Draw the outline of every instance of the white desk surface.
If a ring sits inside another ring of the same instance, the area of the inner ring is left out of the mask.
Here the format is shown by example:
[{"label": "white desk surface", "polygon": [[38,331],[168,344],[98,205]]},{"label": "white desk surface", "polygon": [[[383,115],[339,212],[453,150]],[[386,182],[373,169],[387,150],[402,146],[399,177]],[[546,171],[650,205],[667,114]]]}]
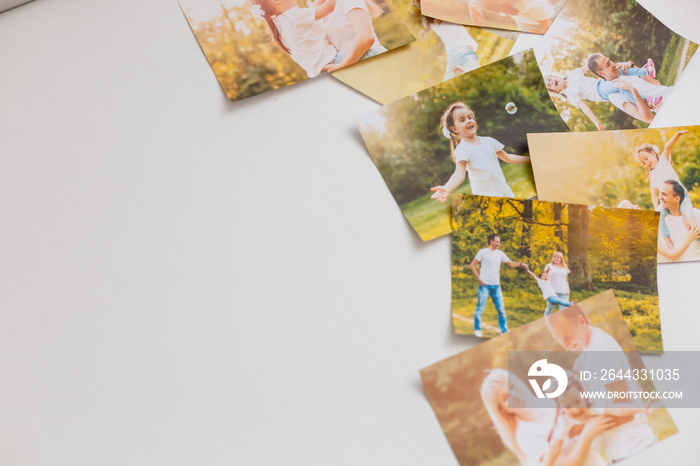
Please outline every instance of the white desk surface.
[{"label": "white desk surface", "polygon": [[[175,0],[63,1],[39,0],[0,15],[0,375],[0,464],[12,466],[235,465],[452,465],[457,464],[421,388],[417,370],[475,344],[475,339],[452,335],[450,321],[449,238],[422,244],[408,226],[366,152],[353,119],[379,105],[328,76],[234,104],[225,98]],[[700,262],[658,267],[664,341],[667,350],[700,350],[700,308],[696,301]],[[624,463],[632,465],[694,465],[700,463],[700,409],[672,411],[681,433]],[[700,125],[700,60],[695,56],[654,126]],[[640,2],[680,33],[700,43],[700,3],[695,0],[645,0]],[[532,38],[522,38],[517,51],[534,44]]]}]

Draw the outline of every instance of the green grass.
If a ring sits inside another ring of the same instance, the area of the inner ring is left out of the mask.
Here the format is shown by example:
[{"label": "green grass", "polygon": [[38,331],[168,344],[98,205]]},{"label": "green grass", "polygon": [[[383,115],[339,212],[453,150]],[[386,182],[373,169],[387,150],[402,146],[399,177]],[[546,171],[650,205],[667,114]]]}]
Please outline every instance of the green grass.
[{"label": "green grass", "polygon": [[[624,282],[594,283],[594,289],[590,290],[572,292],[571,299],[583,300],[609,289],[613,290],[639,351],[654,352],[663,351],[661,335],[658,298],[649,288],[638,287]],[[502,284],[509,329],[513,329],[542,317],[546,304],[539,289],[533,280],[522,277],[514,277],[502,276]],[[462,316],[470,320],[464,321],[459,318],[453,318],[455,332],[459,334],[473,334],[473,326],[471,322],[476,304],[476,293],[477,287],[474,279],[464,271],[453,271],[452,311],[453,315]],[[498,324],[496,310],[489,298],[483,316],[484,327],[483,331],[484,337],[493,337],[497,335]]]},{"label": "green grass", "polygon": [[[451,233],[450,213],[451,209],[451,199],[442,204],[430,198],[432,193],[428,192],[424,196],[400,206],[405,217],[418,233],[422,240],[427,241]],[[528,198],[535,195],[535,187],[530,164],[501,164],[506,180],[517,198]],[[471,194],[471,189],[467,179],[455,192]]]},{"label": "green grass", "polygon": [[[678,74],[678,69],[681,64],[680,62],[685,39],[677,35],[673,35],[663,54],[662,65],[658,71],[657,77],[663,85],[673,86],[679,77]],[[690,42],[689,47],[683,65],[683,70],[698,48],[698,44]]]}]

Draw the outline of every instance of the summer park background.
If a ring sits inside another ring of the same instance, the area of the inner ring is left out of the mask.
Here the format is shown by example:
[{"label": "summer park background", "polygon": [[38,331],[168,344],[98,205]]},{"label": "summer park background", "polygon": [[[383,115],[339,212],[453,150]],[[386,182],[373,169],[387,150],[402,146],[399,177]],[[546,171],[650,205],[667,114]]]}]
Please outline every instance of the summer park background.
[{"label": "summer park background", "polygon": [[[406,218],[424,241],[450,233],[450,202],[441,203],[431,199],[430,188],[447,182],[455,167],[450,155],[449,141],[442,134],[439,122],[444,109],[456,101],[465,102],[474,112],[478,127],[478,135],[492,137],[504,144],[506,152],[521,155],[529,155],[526,134],[532,132],[560,132],[568,130],[549,97],[533,53],[527,51],[490,64],[413,95],[406,97],[358,119],[358,125],[371,157]],[[525,199],[536,195],[531,164],[501,164],[506,180],[517,198]],[[465,181],[455,192],[470,193],[469,181]],[[518,107],[513,115],[504,109],[510,101]]]},{"label": "summer park background", "polygon": [[[258,20],[250,13],[250,0],[179,0],[182,9],[208,61],[227,96],[232,100],[237,100],[280,88],[308,79],[307,74],[289,55],[272,42],[270,31],[264,20]],[[382,45],[390,50],[415,40],[388,0],[375,0],[384,11],[379,17],[372,19],[373,28]]]},{"label": "summer park background", "polygon": [[[476,304],[477,282],[468,268],[478,250],[488,246],[486,237],[493,232],[501,237],[501,248],[512,261],[527,263],[535,275],[541,273],[555,251],[561,251],[569,268],[570,299],[582,300],[607,290],[613,290],[638,348],[642,351],[659,351],[663,349],[660,321],[656,273],[656,257],[658,212],[606,208],[528,200],[459,195],[453,197],[452,274],[452,307],[453,323],[456,333],[473,335],[473,317]],[[543,317],[545,302],[536,283],[523,269],[501,266],[501,282],[509,330]],[[498,336],[497,313],[490,299],[484,312],[482,329],[485,337]]]},{"label": "summer park background", "polygon": [[[556,73],[562,75],[582,66],[590,54],[602,53],[614,61],[632,61],[642,67],[650,57],[654,61],[658,79],[662,85],[673,86],[697,50],[698,45],[673,32],[634,0],[570,0],[563,9],[546,34],[534,49],[543,74]],[[647,127],[646,123],[636,120],[607,102],[587,102],[592,111],[607,130],[640,128]],[[583,113],[558,96],[551,97],[572,131],[596,131],[596,127]],[[590,71],[585,76],[596,77]]]}]

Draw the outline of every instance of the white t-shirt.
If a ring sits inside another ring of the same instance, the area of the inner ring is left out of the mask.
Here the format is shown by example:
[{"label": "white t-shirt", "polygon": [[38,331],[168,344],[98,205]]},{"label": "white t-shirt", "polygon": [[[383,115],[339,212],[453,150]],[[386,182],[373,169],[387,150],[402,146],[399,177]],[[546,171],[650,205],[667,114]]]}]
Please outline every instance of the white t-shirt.
[{"label": "white t-shirt", "polygon": [[651,170],[649,182],[651,188],[657,188],[660,192],[666,180],[674,180],[682,184],[677,174],[669,160],[662,156],[660,156],[655,168]]},{"label": "white t-shirt", "polygon": [[550,424],[530,422],[519,420],[518,419],[515,432],[515,441],[527,458],[527,464],[536,464],[548,448],[548,437],[552,427]]},{"label": "white t-shirt", "polygon": [[478,251],[475,258],[480,264],[480,269],[479,276],[484,283],[488,285],[500,285],[500,269],[501,263],[506,263],[510,261],[507,255],[499,249],[493,250],[489,248],[485,248]]},{"label": "white t-shirt", "polygon": [[[371,19],[368,8],[364,0],[337,0],[335,8],[323,21],[327,37],[331,44],[339,51],[347,49],[355,36],[355,31],[351,24],[348,20],[347,16],[350,11],[357,8],[367,12],[371,24]],[[372,30],[374,41],[372,47],[378,46],[382,47],[373,29]]]},{"label": "white t-shirt", "polygon": [[543,298],[546,300],[550,297],[555,296],[556,294],[552,285],[550,281],[538,278],[537,279],[538,288],[539,287],[543,294]]},{"label": "white t-shirt", "polygon": [[567,74],[566,78],[568,82],[567,88],[561,91],[562,94],[566,96],[570,103],[575,106],[578,106],[581,100],[587,100],[595,102],[602,102],[603,99],[598,92],[597,86],[598,79],[586,77],[581,69],[575,69]]},{"label": "white t-shirt", "polygon": [[[676,248],[680,247],[685,241],[688,235],[688,231],[683,220],[682,216],[676,216],[668,215],[664,218],[670,235],[669,237]],[[697,241],[693,241],[678,261],[689,261],[700,260],[700,243]],[[696,224],[700,226],[700,210],[694,207],[694,213]],[[669,260],[659,255],[662,262],[668,262]],[[659,235],[659,243],[664,242]]]},{"label": "white t-shirt", "polygon": [[[653,432],[648,424],[645,413],[637,413],[633,420],[601,434],[605,445],[605,450],[607,458],[612,461],[620,460],[633,454],[651,445],[655,440]],[[574,363],[574,371],[577,373],[583,370],[598,372],[602,369],[609,368],[622,369],[624,373],[630,367],[625,354],[615,339],[601,329],[591,326],[591,335],[588,346],[581,353]],[[595,379],[587,381],[591,391],[606,391],[607,381]],[[593,403],[593,407],[604,408],[607,404],[607,400],[599,400]],[[628,390],[640,390],[639,385],[633,381],[628,381]],[[605,355],[589,353],[604,351],[611,353]]]},{"label": "white t-shirt", "polygon": [[279,31],[283,42],[291,52],[292,59],[301,66],[310,78],[318,76],[324,66],[334,60],[337,50],[326,40],[326,32],[321,23],[315,20],[315,11],[310,8],[303,8],[293,7],[273,19]]},{"label": "white t-shirt", "polygon": [[539,25],[538,21],[544,21],[553,18],[556,13],[549,0],[517,0],[510,2],[511,5],[519,11],[517,17],[519,21],[528,24]]},{"label": "white t-shirt", "polygon": [[456,162],[465,161],[472,192],[475,195],[494,196],[514,198],[513,190],[507,184],[498,159],[497,152],[503,149],[504,145],[491,137],[477,137],[480,144],[471,144],[463,140],[456,146],[454,154]]},{"label": "white t-shirt", "polygon": [[568,281],[568,276],[569,272],[566,268],[557,266],[549,262],[548,267],[550,268],[545,267],[548,272],[550,281],[555,293],[568,295],[570,292]]},{"label": "white t-shirt", "polygon": [[447,51],[456,48],[466,46],[472,48],[474,52],[477,50],[478,44],[468,33],[464,26],[447,22],[435,23],[431,25],[432,30],[436,33],[444,44]]},{"label": "white t-shirt", "polygon": [[[660,85],[655,85],[646,81],[639,77],[631,76],[620,76],[620,78],[630,83],[634,87],[635,87],[642,98],[653,97],[662,97],[662,102],[668,97],[673,89],[673,87],[671,87]],[[621,93],[614,93],[609,96],[609,101],[619,109],[623,110],[623,104],[630,101]]]}]

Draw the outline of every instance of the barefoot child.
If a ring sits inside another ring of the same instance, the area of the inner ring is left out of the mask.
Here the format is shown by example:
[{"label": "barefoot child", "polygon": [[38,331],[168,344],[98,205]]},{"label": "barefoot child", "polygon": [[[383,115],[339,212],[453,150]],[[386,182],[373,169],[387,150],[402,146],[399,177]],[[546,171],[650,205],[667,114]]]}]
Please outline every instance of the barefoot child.
[{"label": "barefoot child", "polygon": [[[643,164],[647,169],[647,180],[649,183],[651,196],[654,209],[660,211],[659,233],[670,250],[674,250],[674,246],[670,238],[670,233],[666,224],[665,219],[669,214],[668,209],[660,208],[658,195],[664,183],[668,180],[674,180],[681,184],[679,177],[672,165],[670,151],[681,135],[687,133],[687,131],[677,131],[666,144],[660,157],[658,147],[649,143],[644,143],[636,149],[634,154],[639,163]],[[688,195],[687,189],[683,186],[685,195],[680,205],[681,214],[690,228],[696,226],[693,210],[693,206]]]},{"label": "barefoot child", "polygon": [[[538,286],[542,292],[544,300],[553,305],[558,305],[565,308],[577,303],[577,300],[570,302],[556,294],[550,281],[548,272],[542,272],[539,278],[531,271],[527,265],[522,266],[534,280],[537,282]],[[550,312],[555,306],[548,307],[546,309]],[[548,312],[545,312],[545,316],[549,314]]]},{"label": "barefoot child", "polygon": [[[584,76],[585,72],[589,69],[586,64],[580,68],[572,71],[564,78],[552,74],[545,76],[545,86],[551,92],[563,96],[575,107],[580,109],[596,126],[601,132],[605,129],[584,101],[600,102],[609,101],[610,95],[617,93],[624,95],[627,100],[634,103],[634,98],[631,92],[622,88],[618,83]],[[656,74],[653,62],[650,58],[643,68],[626,67],[632,62],[619,64],[621,76],[635,76],[652,84],[660,85],[652,76]],[[653,110],[657,108],[661,102],[661,97],[645,97],[641,95],[648,106]]]},{"label": "barefoot child", "polygon": [[478,126],[474,114],[468,106],[461,102],[455,102],[446,109],[441,118],[441,126],[443,135],[450,140],[450,146],[452,158],[455,163],[455,171],[445,185],[432,187],[433,195],[430,197],[444,203],[451,192],[460,186],[468,174],[473,195],[493,196],[514,198],[513,192],[507,183],[500,166],[499,159],[509,163],[530,163],[530,157],[509,154],[504,151],[504,145],[492,138],[476,136]]},{"label": "barefoot child", "polygon": [[253,0],[251,11],[255,17],[266,21],[274,40],[295,62],[301,66],[310,78],[317,77],[327,64],[340,62],[342,57],[335,48],[326,38],[326,32],[321,22],[316,20],[324,18],[334,10],[336,0],[328,0],[310,8],[299,8],[295,0]]}]

